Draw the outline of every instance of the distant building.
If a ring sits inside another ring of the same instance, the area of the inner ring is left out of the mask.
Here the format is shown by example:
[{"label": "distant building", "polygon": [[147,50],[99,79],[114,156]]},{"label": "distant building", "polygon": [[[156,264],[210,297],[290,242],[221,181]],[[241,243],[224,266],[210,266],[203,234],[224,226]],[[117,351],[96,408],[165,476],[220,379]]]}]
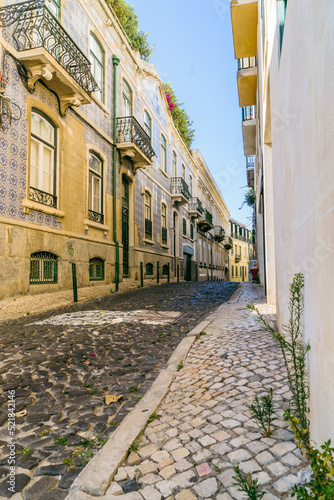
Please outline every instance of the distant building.
[{"label": "distant building", "polygon": [[3,62],[2,82],[7,113],[1,114],[0,160],[0,297],[71,288],[71,263],[77,266],[78,287],[125,280],[139,280],[142,262],[145,278],[156,279],[159,265],[160,276],[167,274],[169,268],[171,278],[176,279],[178,269],[181,280],[225,279],[228,254],[224,245],[224,234],[228,232],[229,211],[200,153],[188,150],[174,125],[159,75],[154,65],[144,62],[131,46],[114,13],[104,0],[81,2],[77,0],[15,2],[3,0],[0,18],[4,20],[4,27],[0,29],[0,58]]},{"label": "distant building", "polygon": [[229,271],[230,281],[237,282],[249,282],[249,246],[250,232],[245,225],[235,220],[230,218],[230,222],[232,245],[229,255]]}]

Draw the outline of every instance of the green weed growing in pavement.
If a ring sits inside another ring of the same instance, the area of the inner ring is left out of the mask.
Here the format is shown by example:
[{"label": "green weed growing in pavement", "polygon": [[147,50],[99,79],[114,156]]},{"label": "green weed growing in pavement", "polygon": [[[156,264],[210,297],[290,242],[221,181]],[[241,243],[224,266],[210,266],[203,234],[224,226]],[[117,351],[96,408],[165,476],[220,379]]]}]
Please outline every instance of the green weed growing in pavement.
[{"label": "green weed growing in pavement", "polygon": [[136,385],[129,387],[129,391],[132,392],[137,392],[138,390],[138,386]]},{"label": "green weed growing in pavement", "polygon": [[59,444],[63,446],[66,446],[68,443],[68,437],[66,436],[59,436],[58,438],[54,438],[55,443]]},{"label": "green weed growing in pavement", "polygon": [[43,437],[47,435],[47,434],[51,432],[51,428],[46,428],[48,429],[44,429],[39,435],[39,437]]},{"label": "green weed growing in pavement", "polygon": [[78,444],[84,448],[80,451],[79,455],[81,459],[81,464],[86,465],[94,455],[94,450],[97,450],[103,447],[108,440],[110,436],[104,436],[103,433],[107,425],[104,425],[102,429],[94,435],[92,439],[85,438]]},{"label": "green weed growing in pavement", "polygon": [[130,397],[132,399],[136,399],[134,400],[139,401],[141,399],[142,399],[143,396],[142,396],[135,394],[131,394]]},{"label": "green weed growing in pavement", "polygon": [[27,455],[33,451],[33,448],[27,447],[29,448],[24,447],[20,450],[20,454],[21,452],[24,456]]},{"label": "green weed growing in pavement", "polygon": [[276,409],[273,400],[273,389],[269,387],[269,391],[267,395],[261,397],[260,399],[256,396],[253,402],[250,406],[253,418],[262,428],[265,436],[268,437],[272,434],[272,429],[273,421],[278,419],[274,416]]},{"label": "green weed growing in pavement", "polygon": [[147,421],[147,423],[150,423],[154,421],[154,420],[158,420],[160,419],[160,415],[158,415],[158,414],[154,412],[153,414],[152,412],[152,414]]},{"label": "green weed growing in pavement", "polygon": [[109,420],[109,425],[113,426],[117,426],[118,424],[119,423],[115,420],[111,420],[110,422]]},{"label": "green weed growing in pavement", "polygon": [[63,463],[66,465],[71,466],[72,462],[72,458],[67,458],[69,459],[63,459],[62,462]]},{"label": "green weed growing in pavement", "polygon": [[238,465],[234,466],[234,471],[237,475],[232,477],[235,481],[234,485],[235,485],[238,491],[245,492],[248,496],[249,500],[258,500],[262,499],[266,492],[260,490],[259,486],[258,481],[253,479],[250,473],[246,474],[241,471]]},{"label": "green weed growing in pavement", "polygon": [[290,404],[291,415],[298,419],[301,429],[309,429],[309,421],[308,417],[309,409],[308,405],[309,389],[307,379],[306,356],[310,349],[310,345],[303,342],[302,337],[302,326],[301,321],[304,309],[303,289],[304,285],[304,277],[302,273],[299,273],[294,276],[293,281],[290,287],[289,312],[289,320],[288,324],[283,326],[284,333],[277,332],[269,323],[253,304],[246,304],[249,309],[256,312],[263,323],[273,336],[279,342],[286,365],[288,373],[288,381],[292,396]]},{"label": "green weed growing in pavement", "polygon": [[181,360],[177,366],[177,371],[180,371],[184,366],[184,362],[182,361]]},{"label": "green weed growing in pavement", "polygon": [[92,389],[89,391],[89,395],[93,395],[97,393],[99,391],[96,389]]},{"label": "green weed growing in pavement", "polygon": [[144,434],[144,430],[142,430],[137,436],[133,442],[129,447],[127,451],[127,454],[126,459],[130,454],[131,452],[135,452],[139,449],[140,445],[140,439]]}]

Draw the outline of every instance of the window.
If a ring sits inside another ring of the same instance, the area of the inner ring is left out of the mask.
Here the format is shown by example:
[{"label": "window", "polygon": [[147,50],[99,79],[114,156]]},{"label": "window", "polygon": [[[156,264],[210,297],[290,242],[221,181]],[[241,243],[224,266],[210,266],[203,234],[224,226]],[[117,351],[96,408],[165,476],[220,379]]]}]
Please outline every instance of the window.
[{"label": "window", "polygon": [[103,103],[105,102],[105,53],[101,45],[95,36],[91,32],[90,37],[90,54],[91,70],[94,77],[99,87],[99,88],[95,93],[96,97]]},{"label": "window", "polygon": [[189,175],[189,191],[191,195],[192,197],[193,195],[193,180],[191,175]]},{"label": "window", "polygon": [[88,199],[89,219],[96,222],[103,224],[104,223],[103,208],[103,164],[99,157],[94,153],[90,151],[89,154],[89,192]]},{"label": "window", "polygon": [[147,111],[144,111],[144,127],[145,131],[150,138],[151,138],[151,118]]},{"label": "window", "polygon": [[185,168],[184,164],[182,164],[181,171],[181,176],[184,181],[185,179],[185,174],[186,176],[185,172]]},{"label": "window", "polygon": [[146,191],[145,192],[144,202],[145,204],[145,238],[150,239],[152,239],[152,218],[151,214],[152,210],[152,198],[150,194]]},{"label": "window", "polygon": [[42,113],[33,109],[31,119],[31,146],[30,169],[30,199],[55,208],[57,207],[56,186],[56,138],[56,126]]},{"label": "window", "polygon": [[103,259],[99,258],[94,258],[89,260],[89,280],[91,281],[95,281],[104,280],[104,263]]},{"label": "window", "polygon": [[132,116],[132,91],[128,83],[123,78],[122,85],[122,108],[123,116],[125,117]]},{"label": "window", "polygon": [[162,274],[164,275],[168,275],[169,273],[169,267],[168,265],[164,265],[162,270]]},{"label": "window", "polygon": [[194,227],[192,223],[190,226],[190,237],[192,241],[194,238]]},{"label": "window", "polygon": [[183,236],[187,236],[187,222],[185,218],[183,218]]},{"label": "window", "polygon": [[235,269],[236,277],[238,277],[238,267],[236,264]]},{"label": "window", "polygon": [[163,244],[167,244],[168,235],[167,232],[167,209],[166,204],[163,203],[161,207],[161,217],[162,235],[162,242]]},{"label": "window", "polygon": [[234,277],[234,265],[232,265],[231,268],[231,277]]},{"label": "window", "polygon": [[31,254],[30,267],[30,275],[29,280],[30,284],[50,284],[58,282],[58,256],[48,252],[39,252]]},{"label": "window", "polygon": [[173,172],[172,174],[174,178],[177,177],[177,156],[175,152],[173,150]]},{"label": "window", "polygon": [[237,257],[237,245],[235,245],[235,254]]},{"label": "window", "polygon": [[166,144],[166,140],[164,136],[162,134],[161,137],[161,169],[165,172],[167,172],[167,155],[166,153],[167,149]]},{"label": "window", "polygon": [[279,27],[278,33],[279,35],[279,42],[280,52],[282,51],[282,47],[284,30],[286,14],[287,0],[278,0],[277,5],[278,13],[277,11],[277,16]]},{"label": "window", "polygon": [[149,264],[146,264],[146,275],[148,275],[152,276],[153,274],[153,265],[151,263],[147,263]]},{"label": "window", "polygon": [[48,8],[56,18],[60,23],[60,19],[61,9],[60,0],[49,0],[48,4],[47,5]]}]

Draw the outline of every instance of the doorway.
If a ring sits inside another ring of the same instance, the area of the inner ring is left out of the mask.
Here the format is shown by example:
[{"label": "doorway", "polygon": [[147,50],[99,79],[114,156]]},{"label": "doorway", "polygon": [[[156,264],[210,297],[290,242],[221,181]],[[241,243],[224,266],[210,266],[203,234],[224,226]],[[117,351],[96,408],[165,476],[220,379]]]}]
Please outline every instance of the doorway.
[{"label": "doorway", "polygon": [[122,234],[123,256],[123,278],[129,278],[129,182],[123,174],[122,179]]}]

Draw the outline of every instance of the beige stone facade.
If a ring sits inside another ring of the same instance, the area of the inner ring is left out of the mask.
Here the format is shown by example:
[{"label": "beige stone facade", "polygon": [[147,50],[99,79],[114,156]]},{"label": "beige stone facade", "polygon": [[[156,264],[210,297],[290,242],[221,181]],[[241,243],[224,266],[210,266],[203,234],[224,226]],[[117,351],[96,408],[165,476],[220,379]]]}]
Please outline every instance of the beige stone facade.
[{"label": "beige stone facade", "polygon": [[[159,74],[154,66],[142,60],[138,52],[133,51],[120,24],[104,0],[69,0],[58,4],[45,2],[41,7],[33,6],[7,27],[0,29],[0,57],[4,64],[5,97],[10,99],[12,108],[19,107],[23,116],[17,121],[13,121],[0,132],[0,297],[67,289],[72,286],[72,264],[76,264],[78,286],[114,283],[119,274],[119,280],[139,280],[142,265],[144,278],[156,278],[169,272],[171,277],[190,280],[226,279],[228,254],[224,244],[224,233],[228,233],[229,210],[200,152],[188,150],[173,123]],[[52,39],[52,30],[59,32],[66,41],[66,45],[50,46],[41,38]],[[33,26],[43,16],[47,32],[34,31]],[[11,0],[3,0],[2,5],[10,11]],[[64,60],[58,56],[67,46]],[[17,37],[18,25],[25,36]],[[76,22],[72,23],[72,12],[76,12]]]},{"label": "beige stone facade", "polygon": [[[302,319],[304,339],[311,347],[307,360],[309,369],[311,438],[319,445],[329,439],[334,440],[334,339],[333,335],[334,319],[332,308],[334,297],[332,278],[334,270],[333,249],[334,178],[333,173],[334,148],[332,119],[334,107],[334,87],[332,59],[332,46],[334,23],[334,4],[329,0],[318,3],[308,0],[301,3],[282,0],[250,2],[246,0],[231,1],[231,6],[235,58],[244,58],[243,66],[254,66],[255,55],[258,84],[256,93],[243,110],[243,128],[247,122],[249,133],[252,127],[254,134],[244,135],[245,155],[254,155],[254,166],[248,180],[254,184],[256,199],[256,230],[257,252],[261,281],[266,287],[268,302],[277,304],[279,329],[288,322],[289,286],[295,274],[301,271],[305,278],[305,311]],[[251,95],[244,85],[239,85],[240,102]],[[246,18],[251,8],[256,16]]]},{"label": "beige stone facade", "polygon": [[250,232],[245,225],[233,219],[230,219],[232,247],[229,253],[229,273],[230,281],[237,282],[249,282],[249,248]]}]

